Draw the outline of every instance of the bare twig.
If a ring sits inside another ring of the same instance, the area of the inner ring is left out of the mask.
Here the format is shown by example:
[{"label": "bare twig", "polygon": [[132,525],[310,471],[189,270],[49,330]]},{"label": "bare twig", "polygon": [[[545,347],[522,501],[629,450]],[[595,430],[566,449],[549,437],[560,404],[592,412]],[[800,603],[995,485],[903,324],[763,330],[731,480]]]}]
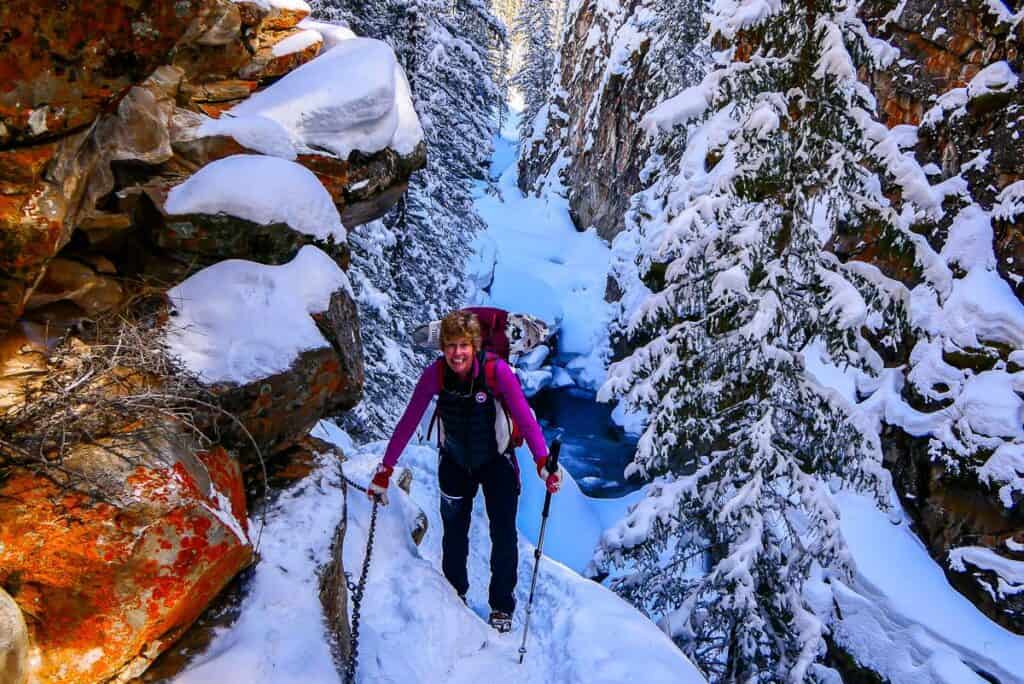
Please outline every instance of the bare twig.
[{"label": "bare twig", "polygon": [[[217,442],[218,418],[225,418],[237,425],[252,447],[260,465],[264,490],[269,486],[266,465],[257,441],[238,418],[221,407],[217,397],[169,351],[161,331],[162,298],[142,294],[121,312],[86,322],[78,333],[60,340],[49,357],[47,373],[24,387],[24,401],[0,414],[0,481],[15,467],[23,467],[48,478],[62,488],[78,491],[100,501],[110,497],[103,483],[67,461],[70,455],[83,446],[95,448],[130,465],[141,465],[140,445],[179,442],[183,435],[204,449]],[[258,552],[268,499],[265,495],[253,551]]]}]

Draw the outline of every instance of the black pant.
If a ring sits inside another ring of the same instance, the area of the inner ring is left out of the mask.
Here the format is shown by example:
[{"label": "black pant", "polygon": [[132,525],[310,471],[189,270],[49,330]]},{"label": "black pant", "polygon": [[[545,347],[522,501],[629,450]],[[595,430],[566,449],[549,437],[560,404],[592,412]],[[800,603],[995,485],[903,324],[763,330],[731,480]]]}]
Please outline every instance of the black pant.
[{"label": "black pant", "polygon": [[519,492],[519,474],[512,457],[496,454],[477,471],[468,471],[449,456],[442,454],[438,471],[441,494],[440,510],[443,523],[442,564],[444,575],[460,595],[468,591],[467,563],[469,544],[469,533],[473,502],[478,486],[482,487],[489,522],[492,547],[490,563],[491,577],[489,592],[489,602],[492,610],[513,613],[515,608],[514,590],[517,582],[518,557],[516,515]]}]

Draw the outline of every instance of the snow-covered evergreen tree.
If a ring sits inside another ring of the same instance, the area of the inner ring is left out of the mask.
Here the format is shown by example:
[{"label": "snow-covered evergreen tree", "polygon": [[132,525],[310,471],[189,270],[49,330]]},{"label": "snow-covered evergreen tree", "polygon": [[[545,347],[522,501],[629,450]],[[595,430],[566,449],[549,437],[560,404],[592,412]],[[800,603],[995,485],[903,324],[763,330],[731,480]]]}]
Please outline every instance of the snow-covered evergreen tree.
[{"label": "snow-covered evergreen tree", "polygon": [[649,87],[654,97],[675,94],[680,88],[692,86],[703,74],[706,57],[704,48],[701,44],[702,32],[702,16],[708,5],[708,0],[658,0],[649,6],[643,5],[655,16],[650,34],[655,38],[651,50],[651,74],[649,78]]},{"label": "snow-covered evergreen tree", "polygon": [[424,127],[428,166],[411,177],[409,187],[397,207],[382,220],[352,230],[353,267],[367,359],[367,399],[344,417],[350,430],[369,436],[385,436],[401,411],[424,360],[411,351],[408,335],[416,325],[435,318],[460,305],[465,288],[461,278],[472,240],[483,225],[472,203],[472,184],[486,178],[496,123],[494,114],[500,95],[495,80],[492,54],[505,49],[505,31],[484,0],[374,0],[326,0],[320,10],[348,22],[358,34],[388,40],[406,71],[416,110]]},{"label": "snow-covered evergreen tree", "polygon": [[555,55],[554,37],[555,9],[552,0],[523,0],[516,18],[515,31],[524,42],[525,48],[522,63],[513,79],[513,83],[521,93],[524,101],[524,107],[519,124],[521,140],[529,139],[537,114],[546,101],[554,73]]},{"label": "snow-covered evergreen tree", "polygon": [[803,351],[820,344],[835,363],[877,373],[882,363],[872,344],[897,344],[903,310],[899,292],[871,265],[841,262],[824,248],[825,240],[848,224],[870,223],[894,231],[894,216],[869,165],[873,154],[861,130],[874,116],[874,99],[857,78],[857,68],[892,59],[891,50],[871,38],[856,15],[856,0],[785,1],[751,6],[720,0],[711,7],[708,48],[714,47],[715,64],[703,81],[658,106],[644,120],[653,134],[699,117],[687,135],[667,138],[686,142],[683,150],[657,156],[655,162],[673,159],[674,173],[659,180],[635,202],[649,290],[624,327],[636,351],[611,367],[602,398],[618,398],[650,418],[630,470],[653,480],[648,497],[602,539],[597,566],[615,571],[615,589],[654,616],[713,681],[802,681],[813,678],[824,650],[824,623],[806,605],[801,588],[815,566],[842,573],[846,553],[825,481],[834,476],[885,493],[877,435],[860,423],[839,395],[818,385],[804,370]]}]

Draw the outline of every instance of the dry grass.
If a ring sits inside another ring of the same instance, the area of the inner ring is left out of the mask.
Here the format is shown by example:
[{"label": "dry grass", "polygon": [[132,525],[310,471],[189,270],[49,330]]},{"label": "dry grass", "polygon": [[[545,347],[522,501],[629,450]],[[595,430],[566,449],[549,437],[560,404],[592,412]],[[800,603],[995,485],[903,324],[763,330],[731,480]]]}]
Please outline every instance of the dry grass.
[{"label": "dry grass", "polygon": [[170,352],[161,332],[165,305],[161,295],[140,296],[119,312],[90,320],[61,340],[48,358],[48,371],[38,383],[26,387],[25,401],[0,414],[0,483],[15,468],[22,468],[44,476],[61,486],[104,501],[105,488],[101,478],[91,475],[70,457],[77,451],[96,450],[129,466],[140,465],[140,454],[157,455],[147,446],[186,443],[194,450],[205,449],[218,442],[217,423],[226,418],[240,427],[248,439],[266,476],[259,446],[238,419],[221,408],[216,397]]}]

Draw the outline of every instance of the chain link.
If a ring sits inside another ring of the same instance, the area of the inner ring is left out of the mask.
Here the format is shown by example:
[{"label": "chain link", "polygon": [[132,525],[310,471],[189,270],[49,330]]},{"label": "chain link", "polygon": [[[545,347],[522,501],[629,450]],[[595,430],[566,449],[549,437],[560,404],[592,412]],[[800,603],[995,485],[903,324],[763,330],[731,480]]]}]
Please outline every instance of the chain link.
[{"label": "chain link", "polygon": [[343,479],[345,480],[347,484],[355,488],[364,493],[368,493],[369,491],[368,487],[365,487],[352,480],[346,476],[342,475]]},{"label": "chain link", "polygon": [[[364,595],[373,548],[379,504],[378,500],[374,498],[363,563],[358,583],[352,582],[350,573],[345,573],[347,587],[350,593],[352,602],[352,616],[349,645],[350,652],[345,666],[344,673],[345,684],[355,684],[355,676],[358,660],[358,656],[361,603]],[[364,492],[369,490],[343,476],[347,483]]]}]

